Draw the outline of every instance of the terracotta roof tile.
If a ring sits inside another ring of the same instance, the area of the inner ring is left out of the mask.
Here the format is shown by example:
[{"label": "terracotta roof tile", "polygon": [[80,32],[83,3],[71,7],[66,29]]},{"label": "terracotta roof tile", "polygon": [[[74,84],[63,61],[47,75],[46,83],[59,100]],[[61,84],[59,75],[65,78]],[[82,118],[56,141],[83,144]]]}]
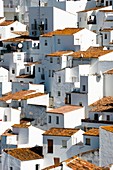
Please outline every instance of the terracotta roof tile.
[{"label": "terracotta roof tile", "polygon": [[5,20],[7,21],[2,21],[4,22],[0,23],[0,26],[6,26],[10,25],[16,21],[10,20],[12,21],[8,20]]},{"label": "terracotta roof tile", "polygon": [[75,52],[70,56],[73,56],[75,58],[99,58],[99,57],[108,53],[113,52],[113,50],[94,50],[96,51],[90,50],[92,51],[88,50],[90,51],[81,51]]},{"label": "terracotta roof tile", "polygon": [[113,133],[113,126],[101,126],[101,128],[105,130]]},{"label": "terracotta roof tile", "polygon": [[96,7],[88,9],[81,11],[80,11],[77,13],[84,12],[93,11],[98,10],[102,8],[106,8],[102,6],[100,7]]},{"label": "terracotta roof tile", "polygon": [[83,29],[85,28],[66,28],[62,30],[58,30],[51,32],[41,35],[43,37],[50,37],[56,35],[72,35],[82,30]]},{"label": "terracotta roof tile", "polygon": [[70,137],[80,129],[68,128],[52,128],[48,130],[42,135],[53,136],[65,136]]},{"label": "terracotta roof tile", "polygon": [[29,63],[23,65],[28,66],[30,66],[36,64],[41,64],[41,62],[27,62]]},{"label": "terracotta roof tile", "polygon": [[49,111],[47,112],[49,113],[51,113],[56,114],[54,113],[62,114],[76,110],[82,108],[82,106],[66,105],[64,106],[62,106],[58,108],[53,109]]},{"label": "terracotta roof tile", "polygon": [[113,10],[100,10],[100,12],[113,12]]},{"label": "terracotta roof tile", "polygon": [[34,75],[26,74],[22,74],[24,75],[16,76],[16,78],[29,78],[30,79],[31,78],[32,79],[36,77]]},{"label": "terracotta roof tile", "polygon": [[104,29],[100,31],[102,32],[108,32],[113,31],[113,28],[104,28]]},{"label": "terracotta roof tile", "polygon": [[95,128],[91,129],[84,133],[83,135],[94,136],[99,136],[99,129],[98,128]]},{"label": "terracotta roof tile", "polygon": [[42,159],[42,157],[43,159],[42,154],[40,150],[42,150],[40,148],[42,147],[36,147],[38,148],[34,147],[35,148],[22,148],[10,149],[6,149],[3,151],[10,155],[16,158],[17,159],[21,160],[22,161],[26,161],[38,159]]},{"label": "terracotta roof tile", "polygon": [[10,93],[7,95],[0,98],[0,101],[7,101],[12,99],[17,100],[21,99],[22,97],[31,93],[34,93],[36,91],[34,90],[24,90],[14,93]]},{"label": "terracotta roof tile", "polygon": [[57,51],[50,54],[48,54],[45,56],[57,57],[59,56],[60,57],[63,55],[68,55],[74,52],[72,51]]},{"label": "terracotta roof tile", "polygon": [[103,73],[104,74],[113,74],[113,69],[109,70]]},{"label": "terracotta roof tile", "polygon": [[[97,166],[84,160],[77,157],[78,156],[74,156],[70,158],[65,161],[62,162],[65,162],[68,167],[74,170],[110,170],[105,168],[99,167]],[[62,165],[62,163],[57,164],[59,165],[53,165],[45,168],[42,170],[50,170],[56,167],[58,167]]]},{"label": "terracotta roof tile", "polygon": [[27,124],[15,124],[11,127],[16,128],[29,128],[31,126]]},{"label": "terracotta roof tile", "polygon": [[113,105],[113,97],[111,96],[106,96],[108,97],[103,97],[103,98],[95,102],[90,105],[91,106],[103,105],[104,106],[109,105]]}]

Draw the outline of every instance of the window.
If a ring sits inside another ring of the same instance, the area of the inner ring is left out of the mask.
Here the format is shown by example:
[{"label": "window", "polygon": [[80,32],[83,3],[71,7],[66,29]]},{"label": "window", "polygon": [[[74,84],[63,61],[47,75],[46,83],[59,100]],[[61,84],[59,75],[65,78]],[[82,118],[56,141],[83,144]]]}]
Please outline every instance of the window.
[{"label": "window", "polygon": [[82,106],[82,102],[79,102],[79,106]]},{"label": "window", "polygon": [[45,30],[47,30],[48,29],[47,18],[45,18]]},{"label": "window", "polygon": [[13,170],[13,167],[10,167],[10,170]]},{"label": "window", "polygon": [[107,39],[107,34],[105,34],[104,37],[104,39]]},{"label": "window", "polygon": [[21,55],[18,54],[17,56],[17,60],[21,60]]},{"label": "window", "polygon": [[47,140],[48,144],[48,153],[53,153],[53,140],[49,139]]},{"label": "window", "polygon": [[51,123],[51,116],[49,116],[48,119],[48,123]]},{"label": "window", "polygon": [[61,83],[61,76],[58,76],[58,83]]},{"label": "window", "polygon": [[54,77],[54,72],[56,71],[52,70],[52,77]]},{"label": "window", "polygon": [[47,40],[45,40],[45,46],[47,46]]},{"label": "window", "polygon": [[54,165],[59,165],[60,162],[60,158],[55,158],[54,156]]},{"label": "window", "polygon": [[56,124],[59,124],[59,116],[56,116]]},{"label": "window", "polygon": [[94,120],[98,121],[99,117],[98,119],[98,114],[94,114]]},{"label": "window", "polygon": [[14,27],[11,27],[10,30],[13,31],[14,31]]},{"label": "window", "polygon": [[53,59],[54,58],[50,57],[50,63],[53,63]]},{"label": "window", "polygon": [[86,160],[91,163],[92,163],[92,160]]},{"label": "window", "polygon": [[67,148],[67,141],[66,140],[62,140],[62,148]]},{"label": "window", "polygon": [[36,164],[35,168],[36,166],[36,170],[39,170],[39,164]]},{"label": "window", "polygon": [[81,22],[81,16],[79,21]]},{"label": "window", "polygon": [[110,115],[107,115],[107,121],[110,121]]},{"label": "window", "polygon": [[110,1],[110,5],[112,5],[112,1]]},{"label": "window", "polygon": [[90,145],[90,138],[86,138],[86,145]]},{"label": "window", "polygon": [[51,70],[49,70],[49,77],[51,77]]},{"label": "window", "polygon": [[57,64],[60,64],[60,58],[58,56],[57,60]]},{"label": "window", "polygon": [[40,72],[40,67],[38,67],[38,72]]},{"label": "window", "polygon": [[27,72],[29,72],[29,67],[27,67]]},{"label": "window", "polygon": [[59,44],[61,43],[59,38],[57,41],[58,45]]},{"label": "window", "polygon": [[82,87],[82,91],[85,91],[86,89],[84,84]]},{"label": "window", "polygon": [[12,74],[15,74],[15,70],[13,68],[12,70]]},{"label": "window", "polygon": [[106,1],[106,6],[108,6],[108,1]]},{"label": "window", "polygon": [[59,90],[58,92],[58,96],[61,96],[61,92]]},{"label": "window", "polygon": [[7,121],[7,115],[4,116],[4,121]]}]

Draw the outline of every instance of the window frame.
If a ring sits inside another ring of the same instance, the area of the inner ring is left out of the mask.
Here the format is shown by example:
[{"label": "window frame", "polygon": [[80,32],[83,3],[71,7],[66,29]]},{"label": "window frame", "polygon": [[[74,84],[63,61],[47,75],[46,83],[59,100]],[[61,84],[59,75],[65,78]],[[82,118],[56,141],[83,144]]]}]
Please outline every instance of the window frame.
[{"label": "window frame", "polygon": [[62,148],[67,148],[67,140],[62,140]]},{"label": "window frame", "polygon": [[91,139],[90,138],[86,138],[85,146],[86,145],[91,145]]}]

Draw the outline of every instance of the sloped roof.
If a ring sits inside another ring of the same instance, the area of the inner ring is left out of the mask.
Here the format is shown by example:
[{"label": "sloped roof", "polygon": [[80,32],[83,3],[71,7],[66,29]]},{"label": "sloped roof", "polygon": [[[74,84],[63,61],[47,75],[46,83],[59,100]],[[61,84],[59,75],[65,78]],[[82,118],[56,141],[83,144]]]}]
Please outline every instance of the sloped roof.
[{"label": "sloped roof", "polygon": [[101,8],[105,8],[105,5],[104,7],[102,6],[100,7],[95,7],[84,10],[78,12],[78,13],[82,12],[86,12],[91,11],[100,10]]},{"label": "sloped roof", "polygon": [[75,133],[78,131],[79,131],[79,129],[69,128],[50,128],[50,129],[46,131],[43,135],[52,136],[63,136],[70,137]]},{"label": "sloped roof", "polygon": [[63,54],[64,55],[68,54],[67,55],[70,53],[73,53],[73,51],[58,51],[51,53],[46,55],[46,56],[57,57],[59,56],[60,58]]},{"label": "sloped roof", "polygon": [[113,52],[113,50],[94,50],[96,51],[90,50],[92,51],[88,50],[90,51],[79,51],[75,52],[72,54],[70,55],[73,56],[75,58],[98,58],[103,55],[107,54],[111,52]]},{"label": "sloped roof", "polygon": [[28,125],[24,123],[25,124],[15,124],[11,126],[14,128],[27,128],[31,126],[29,125]]},{"label": "sloped roof", "polygon": [[0,22],[0,26],[6,26],[10,25],[16,21],[13,20],[7,20],[3,21],[1,24]]},{"label": "sloped roof", "polygon": [[48,33],[46,33],[40,36],[45,37],[50,37],[56,35],[72,35],[82,30],[83,29],[85,28],[66,28],[62,30],[59,30],[61,29],[53,31]]},{"label": "sloped roof", "polygon": [[94,136],[99,136],[99,129],[97,128],[93,128],[89,130],[84,133],[83,135]]},{"label": "sloped roof", "polygon": [[53,109],[48,111],[48,113],[52,113],[55,114],[55,113],[62,114],[73,111],[84,107],[80,106],[70,105],[64,105],[66,106],[62,106],[58,108]]},{"label": "sloped roof", "polygon": [[113,74],[113,69],[111,69],[106,71],[102,74]]},{"label": "sloped roof", "polygon": [[101,126],[101,128],[105,130],[113,133],[113,126]]},{"label": "sloped roof", "polygon": [[68,167],[74,170],[110,170],[106,168],[99,167],[89,162],[79,158],[76,156],[74,156],[66,160],[61,163],[57,164],[59,165],[53,165],[45,168],[42,170],[50,170],[55,168],[56,167],[61,166],[63,162],[65,162]]},{"label": "sloped roof", "polygon": [[42,148],[40,147],[36,147],[32,148],[22,148],[10,149],[6,149],[3,151],[10,155],[16,158],[17,159],[21,160],[22,161],[27,161],[31,160],[42,159],[43,157],[41,152]]}]

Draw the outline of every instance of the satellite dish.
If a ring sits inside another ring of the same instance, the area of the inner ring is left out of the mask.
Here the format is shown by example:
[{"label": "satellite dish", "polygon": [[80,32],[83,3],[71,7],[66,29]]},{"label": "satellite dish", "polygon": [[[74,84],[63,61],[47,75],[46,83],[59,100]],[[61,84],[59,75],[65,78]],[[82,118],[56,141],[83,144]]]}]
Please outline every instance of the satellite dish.
[{"label": "satellite dish", "polygon": [[17,46],[19,49],[23,48],[23,44],[22,43],[18,43]]}]

